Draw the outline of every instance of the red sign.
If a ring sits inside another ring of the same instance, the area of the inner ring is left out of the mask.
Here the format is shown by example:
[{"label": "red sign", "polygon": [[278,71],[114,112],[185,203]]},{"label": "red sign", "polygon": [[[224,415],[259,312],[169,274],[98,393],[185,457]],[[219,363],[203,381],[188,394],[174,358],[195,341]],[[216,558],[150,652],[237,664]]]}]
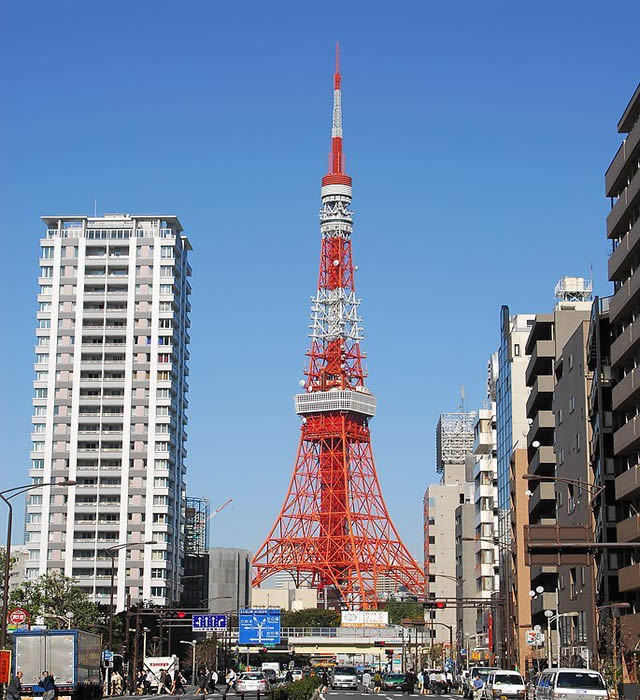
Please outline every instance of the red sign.
[{"label": "red sign", "polygon": [[11,652],[7,650],[0,650],[0,684],[8,684],[10,680],[11,658]]},{"label": "red sign", "polygon": [[7,616],[7,626],[9,630],[13,630],[30,626],[29,625],[29,614],[25,609],[17,608],[10,611]]}]

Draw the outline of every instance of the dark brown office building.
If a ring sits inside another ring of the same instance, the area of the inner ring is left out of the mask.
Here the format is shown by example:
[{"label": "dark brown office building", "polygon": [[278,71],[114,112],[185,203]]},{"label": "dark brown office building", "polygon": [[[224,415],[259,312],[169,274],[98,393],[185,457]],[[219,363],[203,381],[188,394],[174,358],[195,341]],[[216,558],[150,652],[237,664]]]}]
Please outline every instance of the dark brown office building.
[{"label": "dark brown office building", "polygon": [[[610,360],[613,378],[612,401],[614,423],[613,448],[614,454],[617,537],[620,542],[640,542],[640,261],[640,84],[618,123],[618,132],[626,136],[606,173],[605,180],[606,196],[611,199],[612,207],[606,222],[606,230],[613,249],[608,262],[609,279],[614,283],[615,293],[609,303],[609,322],[611,326]],[[612,550],[609,564],[618,571],[619,600],[630,604],[629,610],[623,610],[621,620],[622,644],[626,651],[633,650],[640,641],[640,550]]]}]

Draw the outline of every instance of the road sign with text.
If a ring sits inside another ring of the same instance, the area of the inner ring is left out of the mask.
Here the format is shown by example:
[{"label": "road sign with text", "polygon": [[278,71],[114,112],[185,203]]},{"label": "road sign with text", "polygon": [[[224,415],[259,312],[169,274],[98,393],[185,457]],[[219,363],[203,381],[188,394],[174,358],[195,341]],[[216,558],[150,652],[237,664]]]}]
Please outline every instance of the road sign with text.
[{"label": "road sign with text", "polygon": [[259,609],[244,609],[239,611],[239,636],[238,643],[242,645],[255,644],[267,645],[280,643],[281,623],[281,613],[280,609]]},{"label": "road sign with text", "polygon": [[227,616],[223,614],[192,614],[192,631],[221,631],[227,629]]}]

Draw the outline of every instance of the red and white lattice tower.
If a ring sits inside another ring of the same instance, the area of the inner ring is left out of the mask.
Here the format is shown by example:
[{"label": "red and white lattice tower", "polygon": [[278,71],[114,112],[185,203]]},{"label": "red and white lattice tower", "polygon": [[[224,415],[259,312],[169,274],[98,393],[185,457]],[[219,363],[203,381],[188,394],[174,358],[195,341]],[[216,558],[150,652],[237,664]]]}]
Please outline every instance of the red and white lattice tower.
[{"label": "red and white lattice tower", "polygon": [[300,443],[293,474],[283,506],[269,535],[253,559],[255,588],[275,572],[288,572],[297,586],[312,586],[324,593],[324,598],[354,609],[374,609],[378,601],[377,586],[380,576],[393,580],[397,586],[422,596],[424,592],[424,577],[420,567],[403,544],[389,516],[378,481],[370,439],[369,421],[376,413],[376,399],[365,385],[364,356],[361,350],[362,328],[358,310],[360,300],[356,298],[352,257],[351,179],[345,172],[342,135],[341,80],[336,49],[336,70],[334,78],[332,136],[329,173],[322,178],[321,249],[318,288],[311,307],[311,344],[303,392],[295,397],[295,409],[302,419]]}]

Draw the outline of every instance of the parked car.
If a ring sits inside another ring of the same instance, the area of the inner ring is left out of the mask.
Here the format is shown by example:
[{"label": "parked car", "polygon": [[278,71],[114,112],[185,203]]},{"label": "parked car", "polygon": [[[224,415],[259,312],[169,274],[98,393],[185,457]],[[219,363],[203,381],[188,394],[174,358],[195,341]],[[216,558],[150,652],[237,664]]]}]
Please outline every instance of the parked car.
[{"label": "parked car", "polygon": [[269,682],[263,672],[244,672],[239,677],[236,683],[236,693],[259,692],[268,692],[270,688]]},{"label": "parked car", "polygon": [[490,672],[483,688],[483,695],[486,700],[490,700],[506,698],[511,699],[526,697],[526,687],[522,677],[517,671],[503,670]]},{"label": "parked car", "polygon": [[302,680],[303,676],[303,670],[299,668],[295,668],[297,669],[292,669],[291,672],[294,681]]},{"label": "parked car", "polygon": [[500,668],[496,667],[473,666],[469,668],[468,673],[463,681],[462,693],[464,698],[473,698],[473,690],[472,683],[476,675],[480,677],[482,681],[486,684],[490,672],[495,671],[500,671]]},{"label": "parked car", "polygon": [[598,671],[581,668],[550,668],[542,672],[536,687],[536,700],[556,700],[560,698],[564,700],[593,700],[597,698],[609,698],[604,680]]},{"label": "parked car", "polygon": [[406,682],[406,678],[405,674],[395,673],[389,673],[383,675],[382,682],[382,688],[386,690],[400,689],[404,688]]},{"label": "parked car", "polygon": [[343,667],[336,667],[334,674],[331,680],[331,685],[332,689],[340,688],[341,689],[349,689],[358,690],[358,681],[355,667],[349,667],[345,666]]}]

